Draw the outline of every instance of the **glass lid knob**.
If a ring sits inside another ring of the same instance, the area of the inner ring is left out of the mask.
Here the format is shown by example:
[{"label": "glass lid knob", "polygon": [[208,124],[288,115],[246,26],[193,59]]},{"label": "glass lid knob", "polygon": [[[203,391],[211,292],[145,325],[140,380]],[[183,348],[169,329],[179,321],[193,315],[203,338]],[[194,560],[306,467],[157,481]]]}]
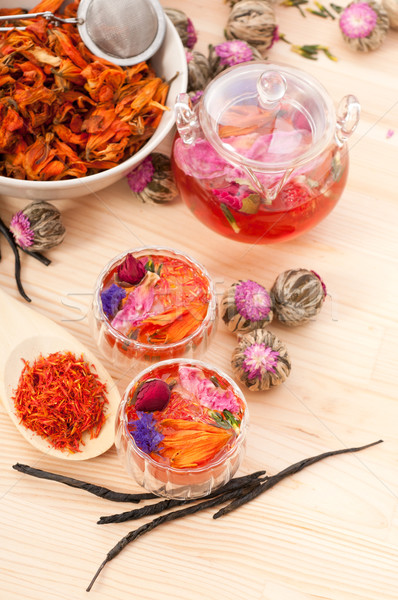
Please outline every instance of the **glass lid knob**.
[{"label": "glass lid knob", "polygon": [[259,101],[262,106],[266,108],[269,108],[280,102],[280,101],[284,96],[286,92],[287,86],[286,80],[283,75],[275,71],[269,71],[261,74],[257,82],[257,89],[259,97]]}]

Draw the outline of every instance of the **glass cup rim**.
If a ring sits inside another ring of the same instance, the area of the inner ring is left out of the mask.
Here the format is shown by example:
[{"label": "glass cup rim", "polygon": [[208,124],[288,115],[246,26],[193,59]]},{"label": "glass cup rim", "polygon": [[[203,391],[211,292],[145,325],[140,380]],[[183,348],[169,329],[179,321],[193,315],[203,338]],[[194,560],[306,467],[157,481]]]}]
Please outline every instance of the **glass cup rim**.
[{"label": "glass cup rim", "polygon": [[[242,444],[246,436],[246,432],[249,422],[248,404],[242,391],[233,379],[222,370],[198,359],[178,358],[161,361],[153,364],[141,371],[134,377],[125,390],[120,405],[120,413],[122,417],[123,425],[125,432],[135,451],[143,460],[147,461],[153,466],[165,472],[170,472],[180,474],[200,473],[218,466],[230,458]],[[244,410],[239,433],[233,445],[226,454],[221,457],[214,462],[210,462],[203,466],[195,468],[181,469],[161,464],[154,460],[137,446],[127,427],[127,422],[125,410],[131,389],[139,379],[159,367],[174,364],[177,363],[203,367],[213,371],[223,377],[231,386],[244,405]]]},{"label": "glass cup rim", "polygon": [[[211,321],[215,319],[215,312],[217,305],[215,287],[213,282],[206,268],[200,263],[189,255],[181,251],[172,248],[161,246],[144,246],[127,250],[119,254],[109,261],[102,270],[97,278],[95,286],[94,299],[100,313],[100,317],[112,335],[120,341],[138,349],[151,351],[151,352],[171,350],[185,345],[203,332]],[[181,257],[194,265],[205,277],[208,283],[209,288],[210,298],[205,317],[196,330],[181,340],[165,344],[153,344],[141,342],[127,337],[113,327],[104,313],[100,296],[102,284],[105,276],[114,266],[129,254],[140,253],[138,252],[153,251],[160,253],[167,252],[174,254],[177,258]]]}]

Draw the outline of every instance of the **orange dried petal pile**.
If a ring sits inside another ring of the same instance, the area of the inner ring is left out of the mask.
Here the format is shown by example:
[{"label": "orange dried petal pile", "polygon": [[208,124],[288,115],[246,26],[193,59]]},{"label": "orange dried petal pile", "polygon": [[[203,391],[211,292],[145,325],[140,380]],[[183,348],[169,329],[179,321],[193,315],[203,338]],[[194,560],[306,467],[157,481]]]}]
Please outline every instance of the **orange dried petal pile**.
[{"label": "orange dried petal pile", "polygon": [[[113,167],[133,155],[154,133],[164,112],[168,86],[146,62],[131,67],[123,68],[95,56],[84,46],[75,26],[70,24],[60,26],[48,23],[46,19],[24,20],[22,14],[20,23],[27,27],[25,31],[14,30],[0,34],[0,174],[16,178],[42,181],[66,179],[93,174]],[[42,0],[31,12],[49,11],[57,12],[63,2],[59,0]],[[63,15],[68,17],[76,16],[79,1],[68,4]],[[2,9],[3,14],[22,13],[22,9]]]}]

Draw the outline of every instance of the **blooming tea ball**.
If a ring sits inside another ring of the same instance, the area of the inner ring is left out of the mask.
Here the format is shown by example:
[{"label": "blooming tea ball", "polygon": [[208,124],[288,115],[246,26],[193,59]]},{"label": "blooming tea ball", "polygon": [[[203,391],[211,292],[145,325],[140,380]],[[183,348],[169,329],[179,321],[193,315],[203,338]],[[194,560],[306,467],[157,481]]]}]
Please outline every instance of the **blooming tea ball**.
[{"label": "blooming tea ball", "polygon": [[398,0],[382,0],[382,6],[388,15],[390,28],[398,30]]},{"label": "blooming tea ball", "polygon": [[262,53],[271,47],[277,38],[278,29],[274,7],[271,3],[264,0],[241,0],[233,4],[225,29],[225,37],[230,40],[233,39],[243,40],[255,47]]},{"label": "blooming tea ball", "polygon": [[171,21],[176,29],[179,35],[184,46],[190,49],[194,47],[197,41],[197,34],[194,26],[190,18],[181,10],[173,8],[165,8],[164,11]]},{"label": "blooming tea ball", "polygon": [[285,381],[290,373],[291,368],[291,364],[286,345],[271,332],[263,329],[257,329],[239,337],[241,338],[233,353],[231,363],[234,373],[238,381],[253,391],[265,390],[278,385]]},{"label": "blooming tea ball", "polygon": [[318,275],[313,271],[305,269],[297,269],[293,270],[288,270],[280,274],[275,281],[270,292],[273,304],[274,311],[279,321],[289,326],[296,326],[307,322],[318,314],[321,309],[327,293],[326,286]]},{"label": "blooming tea ball", "polygon": [[210,67],[208,58],[200,52],[193,50],[186,50],[186,56],[188,71],[188,92],[202,90],[206,87],[210,77]]},{"label": "blooming tea ball", "polygon": [[231,332],[247,332],[262,327],[271,322],[273,317],[272,302],[269,294],[265,288],[259,284],[250,280],[237,282],[233,284],[225,291],[221,301],[221,317]]},{"label": "blooming tea ball", "polygon": [[351,2],[343,11],[340,16],[339,25],[344,39],[352,49],[365,52],[374,50],[380,47],[389,29],[389,19],[386,11],[381,5],[371,0],[367,1]]},{"label": "blooming tea ball", "polygon": [[65,228],[61,221],[61,212],[53,205],[45,201],[37,201],[29,204],[25,208],[14,215],[10,224],[10,230],[13,235],[16,242],[21,248],[37,252],[50,249],[61,243],[65,236]]}]

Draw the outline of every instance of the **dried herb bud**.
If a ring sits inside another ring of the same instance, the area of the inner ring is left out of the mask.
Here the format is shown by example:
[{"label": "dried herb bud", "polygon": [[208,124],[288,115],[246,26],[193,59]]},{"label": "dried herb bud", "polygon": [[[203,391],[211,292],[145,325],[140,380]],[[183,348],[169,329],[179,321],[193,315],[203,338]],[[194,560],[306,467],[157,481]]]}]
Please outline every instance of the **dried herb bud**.
[{"label": "dried herb bud", "polygon": [[152,379],[142,383],[142,384],[138,386],[134,394],[132,401],[137,411],[151,412],[156,411],[163,410],[169,401],[171,393],[167,383],[160,379]]},{"label": "dried herb bud", "polygon": [[170,158],[164,154],[158,153],[152,153],[150,156],[154,170],[151,180],[146,186],[138,195],[141,200],[146,203],[159,204],[163,204],[172,201],[178,196],[178,192],[172,171]]},{"label": "dried herb bud", "polygon": [[289,374],[291,369],[291,364],[287,349],[284,343],[280,340],[272,333],[263,329],[257,329],[240,337],[240,341],[233,353],[231,363],[234,373],[238,380],[252,391],[266,390],[285,381]]},{"label": "dried herb bud", "polygon": [[221,317],[231,332],[247,332],[256,329],[261,328],[272,321],[273,314],[271,297],[265,288],[259,284],[250,280],[236,282],[226,290],[221,301]]},{"label": "dried herb bud", "polygon": [[210,68],[208,58],[198,51],[192,51],[186,50],[186,55],[188,70],[188,92],[202,90],[206,87],[210,77]]},{"label": "dried herb bud", "polygon": [[289,326],[296,326],[307,322],[318,314],[321,309],[327,293],[325,285],[319,276],[313,271],[305,269],[298,269],[294,270],[288,270],[280,274],[275,281],[271,290],[271,296],[275,313],[279,321]]},{"label": "dried herb bud", "polygon": [[197,41],[197,35],[194,26],[192,22],[186,14],[181,10],[176,9],[172,8],[165,8],[164,10],[165,14],[169,17],[177,31],[179,35],[184,46],[190,49],[194,47]]},{"label": "dried herb bud", "polygon": [[61,213],[56,207],[49,203],[44,201],[33,202],[17,213],[13,217],[10,224],[10,230],[14,237],[16,242],[21,248],[36,252],[47,250],[61,243],[65,236],[65,229],[61,221]]},{"label": "dried herb bud", "polygon": [[136,259],[130,252],[126,256],[123,262],[119,266],[117,270],[117,277],[118,281],[124,288],[123,284],[132,285],[136,285],[142,280],[146,273],[145,265],[141,261]]}]

